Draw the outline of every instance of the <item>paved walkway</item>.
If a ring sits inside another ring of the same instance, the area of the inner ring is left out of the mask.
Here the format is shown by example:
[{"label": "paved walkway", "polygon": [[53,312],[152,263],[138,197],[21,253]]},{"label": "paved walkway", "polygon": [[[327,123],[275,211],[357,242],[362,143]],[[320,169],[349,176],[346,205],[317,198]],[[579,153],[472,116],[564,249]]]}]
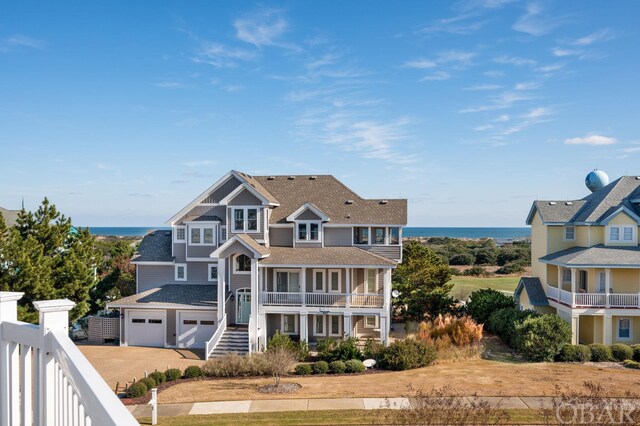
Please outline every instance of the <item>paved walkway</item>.
[{"label": "paved walkway", "polygon": [[[160,404],[158,410],[159,416],[173,416],[219,414],[255,413],[260,412],[337,410],[356,410],[397,409],[410,406],[409,398],[338,398],[336,399],[292,399],[258,400],[227,401],[172,404]],[[551,403],[551,398],[545,397],[478,397],[477,401],[486,401],[493,405],[500,403],[501,408],[512,409],[529,409],[538,410],[542,404],[548,407]],[[151,416],[151,407],[147,405],[136,405],[126,407],[138,418]]]}]

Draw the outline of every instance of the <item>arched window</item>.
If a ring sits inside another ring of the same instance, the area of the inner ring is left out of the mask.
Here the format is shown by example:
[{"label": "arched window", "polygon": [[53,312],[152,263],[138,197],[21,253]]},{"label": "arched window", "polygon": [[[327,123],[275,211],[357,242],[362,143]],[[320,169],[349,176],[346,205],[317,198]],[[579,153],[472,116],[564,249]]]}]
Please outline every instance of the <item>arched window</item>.
[{"label": "arched window", "polygon": [[234,262],[234,272],[239,273],[250,273],[251,269],[251,260],[246,254],[240,254],[235,257]]}]

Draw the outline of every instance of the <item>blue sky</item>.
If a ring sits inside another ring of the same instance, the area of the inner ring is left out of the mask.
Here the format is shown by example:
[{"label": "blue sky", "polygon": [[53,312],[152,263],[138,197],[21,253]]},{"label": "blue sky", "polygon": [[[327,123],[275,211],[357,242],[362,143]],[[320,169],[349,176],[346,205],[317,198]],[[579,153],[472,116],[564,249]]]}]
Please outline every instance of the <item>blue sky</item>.
[{"label": "blue sky", "polygon": [[601,168],[613,178],[626,174],[639,174],[640,64],[638,28],[640,2],[561,1],[472,0],[456,2],[347,2],[329,1],[281,2],[3,2],[0,11],[0,207],[19,208],[23,196],[27,208],[34,208],[46,195],[79,225],[106,226],[158,226],[231,168],[254,174],[334,174],[364,197],[407,197],[410,205],[409,224],[415,226],[522,226],[532,201],[537,198],[578,198],[587,194],[583,179],[590,169]]}]

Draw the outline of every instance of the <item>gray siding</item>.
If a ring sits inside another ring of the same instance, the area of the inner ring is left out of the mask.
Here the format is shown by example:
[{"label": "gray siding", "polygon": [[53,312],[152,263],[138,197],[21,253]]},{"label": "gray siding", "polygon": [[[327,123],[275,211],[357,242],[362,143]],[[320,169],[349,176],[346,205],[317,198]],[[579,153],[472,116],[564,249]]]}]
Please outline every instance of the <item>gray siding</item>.
[{"label": "gray siding", "polygon": [[355,326],[355,332],[358,337],[366,339],[369,338],[376,339],[380,339],[380,333],[378,329],[372,328],[365,328],[365,316],[353,316],[352,321]]},{"label": "gray siding", "polygon": [[296,247],[307,248],[320,248],[322,247],[322,243],[318,242],[296,242]]},{"label": "gray siding", "polygon": [[254,255],[255,254],[244,245],[239,242],[235,241],[233,243],[219,254],[220,258],[224,258],[229,257],[235,254],[244,254],[253,259]]},{"label": "gray siding", "polygon": [[231,177],[228,181],[224,183],[216,190],[209,195],[203,202],[206,203],[217,203],[225,197],[240,185],[240,181],[238,181],[235,177]]},{"label": "gray siding", "polygon": [[173,243],[173,253],[175,257],[175,262],[180,263],[184,263],[186,260],[186,243]]},{"label": "gray siding", "polygon": [[321,218],[312,211],[308,209],[304,211],[295,218],[297,220],[320,220]]},{"label": "gray siding", "polygon": [[263,202],[245,188],[240,193],[235,196],[229,203],[229,205],[238,206],[261,206]]},{"label": "gray siding", "polygon": [[235,292],[238,288],[251,288],[251,274],[243,274],[231,273],[231,279],[230,286],[231,290]]},{"label": "gray siding", "polygon": [[208,246],[192,245],[187,246],[187,256],[190,258],[209,258],[211,253],[217,249],[217,246]]},{"label": "gray siding", "polygon": [[323,227],[324,239],[324,244],[326,247],[337,246],[352,246],[352,228],[343,228]]},{"label": "gray siding", "polygon": [[189,262],[187,265],[187,281],[175,281],[175,269],[173,265],[137,265],[138,271],[137,273],[138,277],[138,293],[167,284],[206,284],[211,285],[212,283],[207,281],[208,262]]},{"label": "gray siding", "polygon": [[166,309],[166,317],[167,325],[166,323],[167,343],[168,345],[175,346],[176,344],[176,309]]},{"label": "gray siding", "polygon": [[273,228],[272,226],[269,230],[269,240],[271,246],[282,247],[293,247],[293,228]]},{"label": "gray siding", "polygon": [[367,251],[395,260],[399,260],[401,256],[401,246],[384,246],[376,245],[372,246],[358,245],[357,247]]}]

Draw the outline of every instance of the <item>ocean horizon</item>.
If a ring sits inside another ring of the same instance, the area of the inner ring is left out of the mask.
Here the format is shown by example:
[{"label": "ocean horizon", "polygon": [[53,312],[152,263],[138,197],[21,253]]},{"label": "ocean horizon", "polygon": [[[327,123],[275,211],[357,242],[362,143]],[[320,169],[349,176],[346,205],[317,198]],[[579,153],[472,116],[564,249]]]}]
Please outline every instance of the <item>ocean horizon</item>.
[{"label": "ocean horizon", "polygon": [[[498,240],[513,240],[529,238],[531,234],[530,227],[403,227],[403,237],[439,237],[462,238],[476,239],[491,238]],[[153,230],[169,230],[172,228],[164,227],[89,227],[91,234],[98,236],[119,236],[123,237],[142,236]]]}]

